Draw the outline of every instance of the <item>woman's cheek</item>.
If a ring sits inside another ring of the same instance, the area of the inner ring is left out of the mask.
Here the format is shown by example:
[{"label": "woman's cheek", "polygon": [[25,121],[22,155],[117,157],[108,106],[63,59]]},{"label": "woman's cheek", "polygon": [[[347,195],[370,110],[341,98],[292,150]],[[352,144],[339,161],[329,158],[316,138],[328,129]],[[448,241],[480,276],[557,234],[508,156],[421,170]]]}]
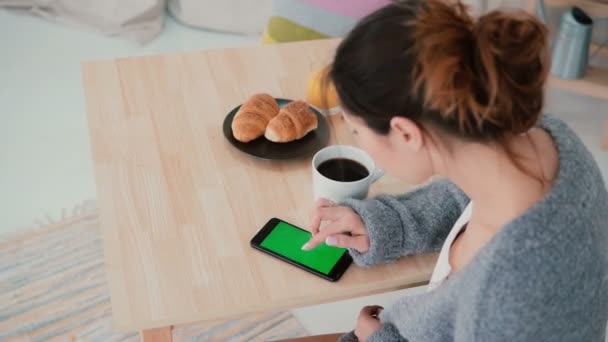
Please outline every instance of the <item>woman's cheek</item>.
[{"label": "woman's cheek", "polygon": [[375,162],[379,168],[381,168],[390,173],[392,168],[391,161],[391,155],[390,151],[387,146],[379,142],[375,141],[371,139],[360,139],[360,145],[371,157]]},{"label": "woman's cheek", "polygon": [[377,167],[381,168],[387,173],[395,176],[411,184],[419,184],[425,182],[432,174],[432,168],[424,153],[408,153],[406,149],[399,152],[392,149],[388,141],[380,139],[374,136],[370,136],[364,133],[360,133],[354,137],[357,145],[368,153],[375,162]]}]

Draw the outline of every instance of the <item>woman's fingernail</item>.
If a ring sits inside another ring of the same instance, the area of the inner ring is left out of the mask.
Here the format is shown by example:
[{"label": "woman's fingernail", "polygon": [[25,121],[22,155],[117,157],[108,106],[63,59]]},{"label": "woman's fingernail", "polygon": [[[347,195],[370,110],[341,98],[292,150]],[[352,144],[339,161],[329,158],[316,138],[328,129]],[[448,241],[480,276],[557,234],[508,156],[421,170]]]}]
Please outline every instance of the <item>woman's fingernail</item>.
[{"label": "woman's fingernail", "polygon": [[307,251],[310,249],[309,243],[305,243],[302,247],[301,249]]},{"label": "woman's fingernail", "polygon": [[337,239],[335,237],[331,236],[330,236],[328,237],[327,237],[325,242],[326,242],[327,245],[331,246],[335,246],[337,243]]}]

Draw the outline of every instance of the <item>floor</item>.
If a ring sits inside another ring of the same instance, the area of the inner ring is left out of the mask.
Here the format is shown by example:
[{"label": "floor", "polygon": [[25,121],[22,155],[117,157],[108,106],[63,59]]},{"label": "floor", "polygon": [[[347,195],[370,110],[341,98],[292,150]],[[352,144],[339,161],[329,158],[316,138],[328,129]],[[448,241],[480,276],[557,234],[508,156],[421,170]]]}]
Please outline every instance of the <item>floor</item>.
[{"label": "floor", "polygon": [[57,216],[63,208],[70,208],[85,199],[95,198],[95,189],[80,74],[80,61],[107,59],[115,57],[253,45],[258,44],[259,38],[200,31],[180,25],[169,19],[164,33],[149,45],[142,47],[128,41],[104,37],[92,32],[83,32],[26,16],[15,16],[0,9],[0,41],[2,45],[0,56],[0,103],[3,109],[0,115],[0,234],[28,227],[43,215]]},{"label": "floor", "polygon": [[[169,19],[163,35],[147,46],[141,47],[123,40],[103,37],[93,33],[74,30],[29,17],[18,17],[0,10],[0,41],[3,47],[0,53],[0,103],[3,109],[0,118],[0,235],[32,227],[38,218],[57,217],[63,208],[70,208],[86,199],[96,198],[79,69],[79,62],[86,60],[105,59],[113,57],[252,45],[257,44],[258,38],[199,31],[182,26]],[[608,181],[608,153],[600,151],[599,147],[602,125],[608,118],[608,103],[555,90],[549,92],[548,109],[568,121],[581,136],[600,164],[604,177]],[[362,306],[372,304],[388,305],[394,298],[425,289],[419,288],[341,302],[293,310],[295,314],[312,334],[327,333],[352,329],[357,313]]]}]

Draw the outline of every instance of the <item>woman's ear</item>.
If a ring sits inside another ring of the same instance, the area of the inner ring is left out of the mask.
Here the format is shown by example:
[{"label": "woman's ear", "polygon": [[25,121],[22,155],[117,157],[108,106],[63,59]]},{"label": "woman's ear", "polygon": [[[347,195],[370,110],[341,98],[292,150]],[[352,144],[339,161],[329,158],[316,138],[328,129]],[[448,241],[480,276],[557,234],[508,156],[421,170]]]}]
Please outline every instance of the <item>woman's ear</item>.
[{"label": "woman's ear", "polygon": [[393,143],[397,144],[410,150],[410,152],[418,152],[424,145],[424,136],[420,126],[410,119],[403,117],[396,116],[391,119],[390,124],[391,130],[389,134]]}]

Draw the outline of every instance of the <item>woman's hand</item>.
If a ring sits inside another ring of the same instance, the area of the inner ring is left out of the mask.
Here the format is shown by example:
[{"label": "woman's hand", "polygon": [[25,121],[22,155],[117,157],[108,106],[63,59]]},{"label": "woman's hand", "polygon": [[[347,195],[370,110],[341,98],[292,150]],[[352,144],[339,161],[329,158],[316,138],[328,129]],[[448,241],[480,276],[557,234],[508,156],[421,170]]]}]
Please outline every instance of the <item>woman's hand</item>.
[{"label": "woman's hand", "polygon": [[[316,204],[312,214],[311,230],[313,235],[312,239],[302,247],[303,251],[312,249],[325,240],[328,245],[346,248],[352,248],[361,253],[367,252],[370,244],[368,234],[364,224],[359,216],[354,210],[349,207],[343,206],[338,206],[334,203],[326,199],[319,199]],[[324,229],[320,230],[321,223],[325,221],[330,222]]]},{"label": "woman's hand", "polygon": [[382,328],[383,325],[379,319],[378,316],[383,309],[381,306],[365,306],[361,311],[357,320],[357,324],[355,330],[355,334],[360,342],[365,342],[373,333]]}]

